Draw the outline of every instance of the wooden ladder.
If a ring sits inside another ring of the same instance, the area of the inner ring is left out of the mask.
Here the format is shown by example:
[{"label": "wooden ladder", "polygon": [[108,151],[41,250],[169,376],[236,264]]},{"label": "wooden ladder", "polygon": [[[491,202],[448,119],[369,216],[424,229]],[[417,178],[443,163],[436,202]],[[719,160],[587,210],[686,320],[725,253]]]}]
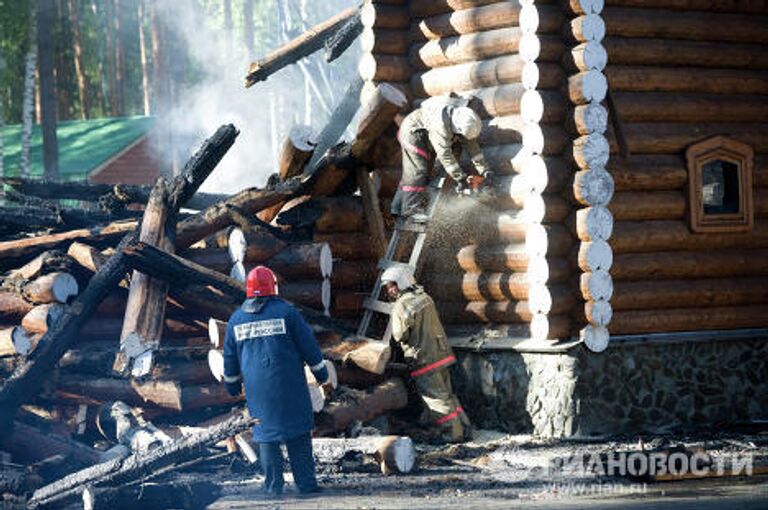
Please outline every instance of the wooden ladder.
[{"label": "wooden ladder", "polygon": [[[374,286],[370,294],[364,301],[363,306],[365,310],[357,331],[357,338],[386,342],[390,342],[391,334],[391,322],[389,318],[392,306],[390,302],[380,300],[379,296],[382,288],[381,277],[385,270],[392,267],[401,267],[410,272],[411,275],[415,274],[427,234],[428,226],[436,210],[441,197],[446,189],[445,183],[446,177],[436,177],[428,187],[429,198],[427,213],[421,218],[399,218],[396,223],[385,253],[378,263],[378,271]],[[394,261],[404,232],[412,232],[417,234],[407,262]],[[386,330],[381,338],[372,337],[368,333],[374,313],[382,314],[388,317]]]}]

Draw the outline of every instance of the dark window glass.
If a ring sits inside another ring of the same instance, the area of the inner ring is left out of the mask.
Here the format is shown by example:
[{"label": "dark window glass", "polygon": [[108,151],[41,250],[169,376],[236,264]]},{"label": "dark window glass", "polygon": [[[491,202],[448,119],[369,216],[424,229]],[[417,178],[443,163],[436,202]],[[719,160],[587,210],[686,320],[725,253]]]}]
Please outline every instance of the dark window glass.
[{"label": "dark window glass", "polygon": [[721,160],[715,160],[707,163],[702,167],[702,197],[705,214],[731,214],[739,212],[739,195],[740,191],[738,165],[732,162]]}]

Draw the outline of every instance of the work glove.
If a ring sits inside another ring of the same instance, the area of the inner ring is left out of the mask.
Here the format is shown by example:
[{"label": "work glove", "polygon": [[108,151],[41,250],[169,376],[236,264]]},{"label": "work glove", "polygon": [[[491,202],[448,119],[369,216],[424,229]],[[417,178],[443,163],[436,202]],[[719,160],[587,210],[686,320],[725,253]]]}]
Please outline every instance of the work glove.
[{"label": "work glove", "polygon": [[225,386],[227,391],[230,396],[238,396],[241,394],[242,384],[239,380],[238,382],[230,383],[225,383]]}]

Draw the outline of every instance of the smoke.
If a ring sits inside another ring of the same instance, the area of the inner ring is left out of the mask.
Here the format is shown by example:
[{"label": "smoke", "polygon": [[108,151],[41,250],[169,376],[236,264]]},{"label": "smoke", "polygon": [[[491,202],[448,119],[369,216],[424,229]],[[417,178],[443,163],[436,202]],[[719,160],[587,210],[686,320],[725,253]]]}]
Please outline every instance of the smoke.
[{"label": "smoke", "polygon": [[[348,79],[355,74],[359,52],[357,44],[338,60],[326,65],[323,77],[315,63],[322,60],[322,52],[302,61],[313,76],[315,92],[309,87],[298,65],[289,66],[248,89],[244,88],[244,79],[250,62],[242,34],[242,19],[235,19],[235,29],[231,36],[232,44],[228,51],[221,12],[221,2],[207,2],[209,12],[204,12],[197,0],[158,0],[158,13],[168,33],[174,38],[177,50],[170,56],[171,66],[179,64],[175,59],[188,58],[182,82],[173,80],[174,100],[157,105],[158,121],[152,137],[153,146],[169,170],[175,160],[179,168],[197,150],[204,139],[212,135],[221,124],[232,123],[241,131],[236,142],[202,187],[202,191],[232,193],[248,187],[264,185],[269,175],[277,171],[276,162],[280,145],[292,126],[308,122],[318,131],[330,116],[318,99],[318,92],[329,110],[339,102]],[[272,41],[277,41],[277,11],[274,7],[254,20],[254,24],[272,32]],[[310,26],[355,3],[348,0],[332,0],[338,10],[334,11],[332,5],[325,5],[323,14],[306,22]],[[256,60],[277,47],[277,42],[266,43],[259,51],[259,38],[266,32],[256,30]]]}]

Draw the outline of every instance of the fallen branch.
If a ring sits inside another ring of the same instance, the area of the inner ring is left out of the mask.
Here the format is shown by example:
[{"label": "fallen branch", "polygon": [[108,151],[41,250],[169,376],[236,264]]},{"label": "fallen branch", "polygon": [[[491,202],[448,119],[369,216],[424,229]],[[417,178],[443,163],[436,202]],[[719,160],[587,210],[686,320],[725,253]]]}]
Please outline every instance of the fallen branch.
[{"label": "fallen branch", "polygon": [[327,40],[343,27],[348,20],[360,12],[358,8],[349,8],[321,23],[314,26],[301,35],[288,42],[262,59],[251,64],[246,77],[245,86],[249,87],[260,81],[264,80],[277,71],[321,49]]},{"label": "fallen branch", "polygon": [[116,459],[93,466],[71,474],[55,482],[37,490],[28,504],[29,508],[60,508],[66,503],[72,502],[87,486],[118,486],[130,483],[138,479],[152,477],[161,469],[182,462],[206,455],[207,447],[219,441],[243,431],[255,424],[257,420],[240,416],[235,416],[220,424],[206,429],[201,432],[144,453],[136,453],[124,459]]}]

